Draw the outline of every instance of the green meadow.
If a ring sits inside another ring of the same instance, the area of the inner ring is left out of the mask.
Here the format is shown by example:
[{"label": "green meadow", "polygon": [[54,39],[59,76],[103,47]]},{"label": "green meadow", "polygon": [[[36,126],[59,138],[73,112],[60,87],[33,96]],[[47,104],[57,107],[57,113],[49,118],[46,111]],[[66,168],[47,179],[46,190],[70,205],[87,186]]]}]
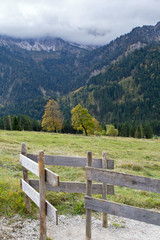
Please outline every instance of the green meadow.
[{"label": "green meadow", "polygon": [[[87,151],[93,151],[93,158],[100,158],[104,149],[107,153],[108,157],[115,160],[115,170],[136,175],[160,179],[160,139],[139,139],[115,137],[97,136],[90,136],[63,134],[48,133],[44,132],[6,131],[0,131],[0,215],[12,217],[16,214],[20,214],[21,216],[36,217],[39,209],[32,203],[32,214],[26,214],[24,199],[24,194],[20,188],[20,180],[22,177],[22,168],[19,162],[19,155],[21,147],[21,143],[25,141],[29,153],[37,153],[43,149],[45,154],[67,156],[87,157]],[[157,194],[120,187],[115,187],[115,196],[108,196],[108,199],[118,202],[139,207],[160,209],[160,194]],[[85,212],[83,199],[84,195],[82,194],[47,192],[47,198],[58,210],[60,214],[84,214]],[[49,168],[59,175],[61,181],[85,181],[85,170],[82,168],[64,167],[54,166]],[[29,174],[29,178],[35,178],[35,175]],[[101,197],[99,194],[95,197]]]}]

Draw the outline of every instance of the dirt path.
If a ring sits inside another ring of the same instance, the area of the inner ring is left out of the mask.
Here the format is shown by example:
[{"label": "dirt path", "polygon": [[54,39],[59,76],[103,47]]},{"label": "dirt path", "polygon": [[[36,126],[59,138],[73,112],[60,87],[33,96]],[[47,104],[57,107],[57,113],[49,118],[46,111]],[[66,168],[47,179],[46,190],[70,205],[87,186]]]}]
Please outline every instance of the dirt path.
[{"label": "dirt path", "polygon": [[[93,218],[92,223],[92,240],[153,240],[160,240],[160,226],[151,225],[131,220],[117,217],[109,216],[109,225],[108,229],[101,228],[101,221],[97,219]],[[38,240],[39,236],[39,220],[23,219],[17,216],[11,219],[7,219],[3,217],[0,220],[0,239],[2,240],[6,239],[7,240],[32,240],[36,239]],[[65,216],[61,215],[59,218],[59,225],[55,227],[55,224],[50,221],[47,222],[47,227],[48,237],[55,240],[85,240],[85,219],[79,216],[73,217]]]}]

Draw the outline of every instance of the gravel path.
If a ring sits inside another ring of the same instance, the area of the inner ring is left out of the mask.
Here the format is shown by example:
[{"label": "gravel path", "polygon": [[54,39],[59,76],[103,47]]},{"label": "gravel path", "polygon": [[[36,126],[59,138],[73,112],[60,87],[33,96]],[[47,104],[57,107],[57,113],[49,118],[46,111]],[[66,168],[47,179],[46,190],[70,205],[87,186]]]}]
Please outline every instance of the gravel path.
[{"label": "gravel path", "polygon": [[[123,218],[109,216],[109,228],[105,229],[101,227],[101,220],[95,219],[93,216],[92,223],[92,240],[153,240],[160,240],[160,226],[151,225]],[[13,217],[15,218],[7,219],[1,216],[0,221],[0,239],[2,240],[6,239],[7,240],[30,240],[39,239],[39,220],[23,219],[18,216]],[[61,215],[59,218],[59,225],[57,226],[52,222],[47,220],[47,234],[51,239],[58,240],[85,240],[85,219],[79,216],[72,217]]]}]

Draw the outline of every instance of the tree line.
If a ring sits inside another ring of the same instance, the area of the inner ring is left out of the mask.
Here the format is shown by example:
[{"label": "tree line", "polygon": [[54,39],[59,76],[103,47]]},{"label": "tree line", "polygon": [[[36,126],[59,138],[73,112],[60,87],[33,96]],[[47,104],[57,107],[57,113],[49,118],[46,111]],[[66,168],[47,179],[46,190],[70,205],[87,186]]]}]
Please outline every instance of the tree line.
[{"label": "tree line", "polygon": [[[88,109],[83,107],[79,104],[71,110],[72,117],[71,118],[71,124],[73,128],[75,130],[83,132],[86,136],[90,134],[98,135],[119,136],[131,137],[140,138],[152,138],[153,136],[153,129],[150,123],[149,122],[136,124],[134,122],[128,123],[129,122],[118,124],[113,124],[115,125],[109,124],[105,125],[102,127],[98,121],[93,117],[89,114]],[[60,110],[58,103],[52,99],[53,100],[49,100],[49,101],[45,107],[45,112],[43,116],[42,125],[43,130],[52,131],[58,131],[63,129],[64,132],[63,124],[64,120],[63,115]]]},{"label": "tree line", "polygon": [[100,124],[88,111],[88,109],[83,107],[79,104],[71,110],[71,119],[64,119],[63,115],[60,109],[59,103],[52,99],[48,101],[45,107],[45,111],[43,116],[42,121],[33,119],[26,115],[21,115],[17,116],[15,115],[9,116],[11,115],[5,116],[0,118],[0,129],[9,130],[15,130],[22,131],[20,130],[33,131],[45,131],[67,133],[82,133],[85,135],[97,135],[118,136],[128,137],[143,138],[151,138],[155,135],[159,135],[160,131],[160,123],[159,121],[140,123],[133,122],[115,123],[108,123],[110,124],[102,123]]},{"label": "tree line", "polygon": [[33,119],[26,115],[17,115],[19,116],[13,115],[10,115],[6,116],[0,117],[0,129],[7,130],[12,130],[23,131],[21,130],[30,131],[42,131],[41,122],[42,121]]}]

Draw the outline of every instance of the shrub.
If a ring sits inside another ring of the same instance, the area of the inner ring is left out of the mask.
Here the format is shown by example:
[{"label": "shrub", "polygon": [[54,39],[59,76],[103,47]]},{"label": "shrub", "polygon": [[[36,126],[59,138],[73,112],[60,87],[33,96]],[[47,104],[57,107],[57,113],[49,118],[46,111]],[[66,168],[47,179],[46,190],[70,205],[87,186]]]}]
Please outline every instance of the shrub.
[{"label": "shrub", "polygon": [[107,128],[106,135],[109,136],[118,136],[118,130],[116,129],[115,128],[113,125],[106,125],[106,130]]}]

